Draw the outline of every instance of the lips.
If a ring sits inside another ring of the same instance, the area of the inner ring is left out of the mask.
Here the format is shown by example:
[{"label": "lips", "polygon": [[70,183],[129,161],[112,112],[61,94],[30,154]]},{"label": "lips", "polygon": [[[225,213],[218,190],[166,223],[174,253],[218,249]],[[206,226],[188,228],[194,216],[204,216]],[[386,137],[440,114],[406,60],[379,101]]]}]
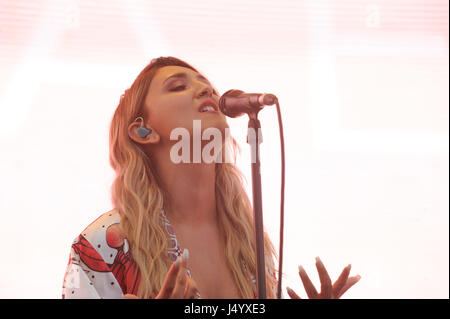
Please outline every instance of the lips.
[{"label": "lips", "polygon": [[210,106],[214,108],[214,111],[210,110],[205,112],[218,112],[218,108],[217,104],[214,100],[210,99],[208,99],[201,103],[199,107],[198,106],[198,111],[201,112],[202,108],[207,107],[205,106]]}]

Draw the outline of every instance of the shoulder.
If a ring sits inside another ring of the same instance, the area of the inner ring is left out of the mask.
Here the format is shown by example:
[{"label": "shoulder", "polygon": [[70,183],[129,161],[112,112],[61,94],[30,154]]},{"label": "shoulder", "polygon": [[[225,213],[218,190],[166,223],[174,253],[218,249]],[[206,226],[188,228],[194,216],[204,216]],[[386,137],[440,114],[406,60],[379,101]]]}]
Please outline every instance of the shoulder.
[{"label": "shoulder", "polygon": [[120,220],[120,216],[117,210],[114,209],[102,214],[84,229],[80,234],[98,253],[107,264],[111,264],[113,263],[117,253],[117,248],[124,246],[124,250],[128,250],[128,244],[126,240],[122,235],[119,229]]},{"label": "shoulder", "polygon": [[[126,240],[120,236],[119,230],[120,216],[117,211],[112,210],[101,215],[85,228],[77,237],[72,244],[70,257],[64,278],[63,289],[63,298],[121,298],[123,292],[121,282],[114,271],[115,260],[119,253],[123,253],[123,249],[119,250],[111,246],[114,240],[109,240],[110,237],[114,239],[120,238],[122,243]],[[107,236],[112,233],[115,236]]]}]

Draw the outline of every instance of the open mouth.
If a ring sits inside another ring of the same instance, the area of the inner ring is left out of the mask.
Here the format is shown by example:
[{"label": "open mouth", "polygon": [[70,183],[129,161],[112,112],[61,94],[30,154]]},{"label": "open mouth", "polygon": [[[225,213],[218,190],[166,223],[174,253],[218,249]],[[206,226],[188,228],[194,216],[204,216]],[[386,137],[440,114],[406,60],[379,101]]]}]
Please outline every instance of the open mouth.
[{"label": "open mouth", "polygon": [[201,112],[218,112],[211,106],[207,106],[203,107],[200,111]]},{"label": "open mouth", "polygon": [[218,107],[216,103],[212,100],[206,100],[199,106],[198,111],[202,113],[207,112],[211,112],[218,113]]}]

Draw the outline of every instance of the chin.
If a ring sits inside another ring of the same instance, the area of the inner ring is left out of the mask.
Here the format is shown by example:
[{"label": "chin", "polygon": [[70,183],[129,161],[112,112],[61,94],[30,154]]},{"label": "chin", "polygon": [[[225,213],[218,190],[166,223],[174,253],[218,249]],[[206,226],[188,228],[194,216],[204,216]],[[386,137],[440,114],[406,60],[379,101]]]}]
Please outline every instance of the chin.
[{"label": "chin", "polygon": [[219,129],[222,133],[223,135],[225,132],[225,128],[229,128],[229,126],[226,120],[226,118],[221,116],[216,119],[214,119],[202,120],[202,130],[203,130],[207,128],[215,128]]}]

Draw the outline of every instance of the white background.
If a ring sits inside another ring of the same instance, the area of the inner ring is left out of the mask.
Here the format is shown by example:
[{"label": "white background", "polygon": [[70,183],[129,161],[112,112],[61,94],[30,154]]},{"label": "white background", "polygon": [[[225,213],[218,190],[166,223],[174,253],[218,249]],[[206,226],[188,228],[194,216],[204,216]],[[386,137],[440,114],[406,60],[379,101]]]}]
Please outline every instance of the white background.
[{"label": "white background", "polygon": [[[320,285],[314,263],[319,255],[334,281],[347,264],[352,263],[352,275],[360,274],[363,278],[342,298],[449,298],[449,181],[448,0],[383,0],[175,1],[86,1],[10,1],[0,0],[0,205],[1,221],[0,298],[60,298],[62,282],[72,240],[99,215],[111,209],[110,190],[113,174],[108,161],[108,128],[120,96],[152,58],[171,55],[183,59],[197,68],[223,93],[229,89],[277,94],[282,109],[286,144],[286,183],[284,268],[283,287],[290,286],[302,297],[306,296],[297,273],[297,265],[303,265],[315,284]],[[264,140],[261,153],[264,214],[265,226],[278,250],[280,172],[279,137],[275,107],[268,107],[260,113]],[[248,147],[245,141],[247,118],[229,119],[232,132],[243,149],[238,165],[248,178],[248,192],[251,197],[251,179]]]}]

